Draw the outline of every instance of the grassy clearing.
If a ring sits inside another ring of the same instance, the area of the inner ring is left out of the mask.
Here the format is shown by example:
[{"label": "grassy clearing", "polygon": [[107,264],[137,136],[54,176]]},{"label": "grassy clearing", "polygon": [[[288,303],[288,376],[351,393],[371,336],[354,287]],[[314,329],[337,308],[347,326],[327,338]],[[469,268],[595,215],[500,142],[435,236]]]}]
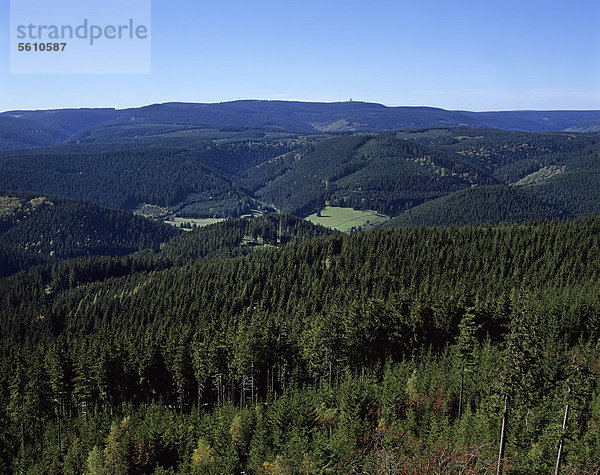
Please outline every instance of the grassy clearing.
[{"label": "grassy clearing", "polygon": [[345,232],[353,228],[357,228],[361,227],[364,230],[374,229],[390,219],[389,216],[381,214],[375,211],[365,210],[355,210],[351,208],[334,207],[326,206],[321,212],[321,216],[317,216],[317,212],[305,218],[313,223]]},{"label": "grassy clearing", "polygon": [[224,220],[224,218],[200,218],[196,219],[192,218],[184,218],[176,217],[171,220],[164,220],[165,223],[176,227],[180,227],[185,224],[185,225],[190,224],[191,228],[184,227],[183,230],[190,230],[196,227],[201,227],[210,225]]},{"label": "grassy clearing", "polygon": [[264,212],[261,211],[256,209],[251,209],[249,214],[245,214],[240,216],[240,218],[256,218],[262,216],[263,216]]}]

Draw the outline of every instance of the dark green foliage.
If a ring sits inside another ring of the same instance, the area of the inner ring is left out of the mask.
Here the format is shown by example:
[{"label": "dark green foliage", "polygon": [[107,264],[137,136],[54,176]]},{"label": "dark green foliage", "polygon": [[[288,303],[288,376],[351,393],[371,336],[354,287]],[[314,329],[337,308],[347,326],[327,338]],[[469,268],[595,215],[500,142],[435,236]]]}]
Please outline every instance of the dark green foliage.
[{"label": "dark green foliage", "polygon": [[[144,203],[162,206],[183,217],[241,217],[255,210],[280,212],[306,216],[328,205],[374,210],[394,217],[425,203],[426,207],[415,209],[416,217],[402,216],[401,223],[464,224],[596,215],[599,208],[594,190],[598,180],[600,141],[597,134],[545,132],[530,133],[476,128],[415,129],[402,132],[357,132],[364,126],[349,126],[345,133],[332,133],[326,125],[319,131],[301,121],[318,113],[319,105],[276,104],[244,101],[219,105],[212,124],[208,112],[213,106],[170,104],[125,111],[87,111],[83,117],[95,126],[81,130],[62,143],[41,141],[34,149],[25,136],[20,151],[7,146],[0,156],[0,187],[68,196],[131,210]],[[355,110],[377,114],[385,107],[363,104],[331,104],[334,114]],[[59,129],[76,127],[72,120],[77,111],[61,111],[52,114]],[[469,189],[499,184],[517,186],[487,193]],[[239,126],[221,124],[221,118],[244,116]],[[45,114],[31,112],[18,115],[51,122]],[[280,109],[271,125],[264,125],[264,118]],[[411,113],[437,114],[441,111],[417,108]],[[2,115],[12,125],[29,121]],[[291,123],[291,128],[275,129],[278,120]],[[421,125],[418,118],[410,124]]]},{"label": "dark green foliage", "polygon": [[16,118],[0,115],[0,153],[8,150],[35,147],[39,147],[53,145],[67,137],[56,130],[33,121],[21,118]]},{"label": "dark green foliage", "polygon": [[[240,471],[320,472],[350,467],[369,472],[385,460],[414,468],[444,455],[459,466],[468,454],[477,454],[470,460],[486,463],[496,454],[503,394],[511,394],[505,465],[520,473],[553,468],[566,398],[573,404],[565,440],[563,467],[592,469],[597,461],[598,376],[600,223],[598,217],[567,222],[452,228],[412,228],[378,231],[350,236],[326,236],[230,258],[199,259],[193,263],[173,264],[150,253],[120,258],[83,258],[37,268],[0,280],[0,465],[10,471],[47,471],[53,468],[69,473],[95,469],[136,473],[230,473]],[[281,219],[291,237],[304,238],[319,230],[289,217],[267,216],[263,220],[221,223],[206,235],[222,229],[228,244],[238,232],[269,240]],[[198,235],[181,236],[182,255],[201,256],[204,249],[193,251]],[[463,416],[457,421],[460,372],[464,372]],[[177,258],[176,240],[169,251]],[[405,434],[400,444],[393,433]]]},{"label": "dark green foliage", "polygon": [[[335,205],[365,209],[374,209],[386,214],[395,214],[418,203],[470,186],[472,182],[493,183],[480,169],[469,164],[459,156],[449,152],[428,149],[412,142],[389,137],[374,137],[367,135],[351,135],[325,140],[294,153],[288,154],[273,161],[247,171],[244,178],[261,184],[255,193],[263,200],[273,204],[280,210],[300,215],[310,214],[328,202]],[[443,170],[452,169],[456,175],[445,175]]]},{"label": "dark green foliage", "polygon": [[598,171],[600,164],[598,157],[598,135],[589,134],[557,134],[508,132],[486,129],[426,129],[397,134],[402,137],[427,145],[457,153],[466,160],[481,167],[497,180],[511,186],[478,187],[455,192],[408,210],[389,222],[387,226],[414,225],[458,225],[508,221],[519,221],[553,218],[561,219],[598,214],[598,194],[593,191],[598,187]]},{"label": "dark green foliage", "polygon": [[162,144],[161,136],[147,142],[125,141],[121,143],[80,144],[74,143],[9,155],[0,160],[4,172],[0,178],[0,187],[7,189],[32,190],[83,199],[110,206],[131,209],[142,203],[173,207],[172,211],[196,217],[231,216],[237,217],[261,206],[237,181],[235,174],[272,158],[294,147],[295,141],[275,139],[263,142],[239,141],[220,143],[204,140],[171,139]]},{"label": "dark green foliage", "polygon": [[190,152],[170,149],[143,148],[91,153],[79,153],[75,150],[68,154],[47,152],[1,159],[4,172],[0,180],[0,187],[15,189],[32,190],[84,199],[109,206],[125,208],[133,208],[136,204],[146,202],[163,206],[169,206],[184,201],[188,193],[204,194],[207,201],[210,195],[215,199],[233,191],[231,185],[215,171],[208,168]]},{"label": "dark green foliage", "polygon": [[3,203],[12,203],[0,217],[0,276],[7,275],[36,264],[49,263],[73,257],[92,255],[123,255],[144,249],[159,250],[160,244],[178,234],[174,229],[161,223],[156,223],[124,211],[112,209],[81,201],[23,192],[0,192],[0,198]]},{"label": "dark green foliage", "polygon": [[[245,101],[214,106],[171,104],[124,111],[29,112],[22,117],[49,125],[37,138],[30,134],[32,124],[14,117],[2,123],[11,135],[17,120],[24,126],[2,152],[0,186],[36,190],[17,194],[1,224],[0,257],[4,272],[47,263],[0,280],[0,472],[125,473],[319,473],[337,470],[363,472],[404,469],[425,473],[441,458],[461,469],[488,466],[497,453],[503,402],[508,399],[505,467],[519,474],[551,471],[560,441],[564,441],[563,470],[596,470],[599,458],[600,219],[565,219],[597,213],[598,136],[593,134],[508,132],[463,128],[426,129],[376,134],[356,130],[467,123],[521,129],[581,127],[581,117],[551,113],[471,114],[423,108],[390,111],[372,104],[303,105]],[[327,203],[399,214],[394,223],[447,224],[516,221],[525,223],[460,228],[408,228],[342,236],[285,215],[269,215],[253,220],[229,221],[181,235],[159,248],[176,231],[121,212],[61,198],[39,199],[39,192],[60,193],[129,209],[146,201],[188,216],[238,216],[259,208],[306,214]],[[66,257],[111,254],[115,257],[85,257],[57,262]],[[567,403],[570,409],[565,432],[561,425]],[[316,132],[336,129],[349,131],[341,135]],[[584,117],[593,128],[593,112]]]},{"label": "dark green foliage", "polygon": [[[452,128],[450,129],[426,129],[397,133],[399,137],[415,141],[424,145],[432,146],[456,153],[472,164],[477,165],[502,183],[511,184],[543,167],[566,164],[597,153],[598,134],[537,133],[511,132],[492,129]],[[589,164],[590,160],[587,157],[584,161]]]},{"label": "dark green foliage", "polygon": [[294,243],[317,237],[335,234],[335,231],[320,226],[316,226],[302,219],[287,215],[270,214],[255,219],[229,220],[193,230],[176,237],[163,246],[161,254],[172,260],[183,260],[188,261],[205,257],[230,257],[247,254],[253,250],[259,249],[269,246],[277,246],[289,243]]},{"label": "dark green foliage", "polygon": [[556,219],[567,218],[574,215],[559,207],[554,206],[540,198],[538,194],[527,188],[497,185],[471,188],[430,201],[405,211],[385,224],[384,227],[414,226],[418,225],[433,226],[470,225],[511,221],[516,222],[532,221],[542,219]]},{"label": "dark green foliage", "polygon": [[529,187],[532,193],[557,208],[562,209],[571,216],[594,216],[600,214],[600,194],[596,191],[600,189],[600,170],[584,171],[566,172],[555,176],[549,179]]}]

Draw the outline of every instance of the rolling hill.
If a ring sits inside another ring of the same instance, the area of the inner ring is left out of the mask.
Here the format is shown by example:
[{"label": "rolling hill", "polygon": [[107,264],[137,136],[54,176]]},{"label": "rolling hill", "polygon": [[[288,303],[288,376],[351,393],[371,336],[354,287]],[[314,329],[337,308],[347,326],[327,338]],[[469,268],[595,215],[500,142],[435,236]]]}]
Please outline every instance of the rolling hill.
[{"label": "rolling hill", "polygon": [[27,119],[23,119],[0,115],[0,155],[4,152],[15,149],[49,146],[58,143],[68,136],[54,129],[36,122]]},{"label": "rolling hill", "polygon": [[224,126],[266,128],[298,133],[354,131],[385,131],[419,127],[441,127],[464,126],[526,131],[586,131],[596,130],[600,124],[600,111],[510,111],[488,112],[453,111],[432,107],[388,107],[381,104],[353,101],[333,103],[249,100],[218,103],[167,103],[120,110],[112,109],[73,109],[30,111],[7,111],[0,115],[31,120],[69,136],[77,134],[80,139],[97,133],[96,128],[154,124],[166,124],[184,126],[219,127]]},{"label": "rolling hill", "polygon": [[[100,109],[7,112],[0,115],[0,189],[15,189],[64,196],[128,210],[147,204],[165,208],[165,213],[184,218],[226,218],[275,211],[306,217],[328,206],[351,208],[402,217],[391,224],[403,222],[409,214],[420,223],[423,212],[437,222],[471,223],[492,220],[521,220],[530,218],[526,203],[541,213],[539,217],[596,215],[599,207],[594,189],[599,168],[600,134],[572,132],[580,127],[593,130],[596,111],[585,111],[469,113],[430,108],[391,108],[376,104],[353,102],[324,104],[277,101],[237,101],[217,104],[168,103],[126,110]],[[489,195],[467,189],[495,185],[516,185],[524,190],[498,190],[505,207],[489,206],[484,214],[475,211],[474,199],[491,200]],[[464,207],[463,216],[448,210],[451,206]],[[411,213],[405,211],[427,204]]]},{"label": "rolling hill", "polygon": [[386,214],[396,214],[407,207],[469,186],[473,183],[494,183],[493,178],[489,177],[476,165],[472,165],[456,154],[439,151],[405,140],[392,137],[365,135],[349,135],[325,140],[248,170],[244,177],[255,183],[257,175],[262,176],[262,185],[255,190],[256,196],[285,212],[301,215],[309,214],[325,204],[376,210]]},{"label": "rolling hill", "polygon": [[511,187],[503,185],[470,188],[432,200],[405,211],[383,225],[387,227],[416,226],[451,226],[472,225],[503,222],[519,222],[549,219],[562,219],[573,216],[569,212],[546,202],[532,190],[522,187]]},{"label": "rolling hill", "polygon": [[161,255],[173,260],[187,262],[202,258],[231,257],[247,254],[255,250],[270,247],[277,247],[290,243],[295,243],[314,238],[337,234],[333,231],[293,216],[271,214],[252,219],[229,220],[196,229],[173,238],[162,247]]},{"label": "rolling hill", "polygon": [[0,276],[8,275],[33,265],[50,263],[79,256],[100,255],[121,256],[144,249],[159,250],[160,244],[179,234],[175,229],[165,224],[153,222],[128,212],[109,208],[86,202],[36,193],[16,192],[0,192]]}]

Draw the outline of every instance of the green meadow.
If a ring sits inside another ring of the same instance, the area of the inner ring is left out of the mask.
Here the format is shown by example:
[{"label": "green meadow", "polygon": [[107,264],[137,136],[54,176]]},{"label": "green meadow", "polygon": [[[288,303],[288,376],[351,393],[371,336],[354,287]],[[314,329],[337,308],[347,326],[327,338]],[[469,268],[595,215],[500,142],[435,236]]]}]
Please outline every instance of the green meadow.
[{"label": "green meadow", "polygon": [[355,210],[351,208],[335,207],[327,206],[320,211],[320,216],[316,213],[309,216],[306,219],[313,223],[345,232],[351,229],[360,227],[364,230],[374,229],[390,219],[388,216],[371,210]]}]

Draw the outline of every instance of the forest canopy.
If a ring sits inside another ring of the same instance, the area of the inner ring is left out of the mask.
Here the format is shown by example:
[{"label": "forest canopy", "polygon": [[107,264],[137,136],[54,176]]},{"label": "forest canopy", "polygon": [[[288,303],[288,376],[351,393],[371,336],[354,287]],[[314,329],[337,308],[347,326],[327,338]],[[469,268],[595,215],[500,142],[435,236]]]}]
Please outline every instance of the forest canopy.
[{"label": "forest canopy", "polygon": [[[2,471],[42,471],[51,466],[66,473],[81,473],[92,469],[141,473],[270,471],[379,470],[386,461],[398,468],[419,467],[446,453],[457,465],[467,458],[471,468],[495,465],[505,399],[511,401],[507,415],[506,468],[518,472],[553,469],[559,440],[564,442],[563,466],[570,471],[595,469],[600,453],[598,366],[600,219],[588,218],[572,221],[451,228],[411,228],[319,237],[277,247],[265,247],[239,257],[208,257],[179,262],[172,261],[174,248],[162,255],[148,252],[125,257],[88,257],[35,268],[0,280],[0,332],[2,336],[0,370]],[[561,426],[567,402],[570,408],[564,433]]]}]

